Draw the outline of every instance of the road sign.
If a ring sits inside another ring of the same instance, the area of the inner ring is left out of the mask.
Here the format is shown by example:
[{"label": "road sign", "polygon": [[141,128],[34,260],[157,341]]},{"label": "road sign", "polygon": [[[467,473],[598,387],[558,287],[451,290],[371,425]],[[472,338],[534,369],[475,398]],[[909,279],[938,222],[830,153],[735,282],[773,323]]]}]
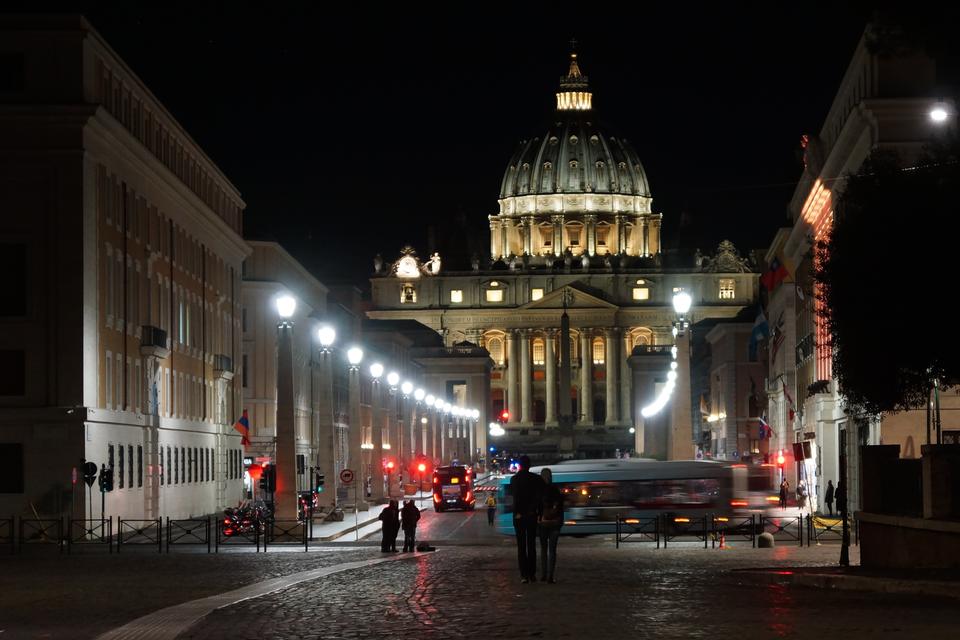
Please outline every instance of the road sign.
[{"label": "road sign", "polygon": [[86,462],[83,466],[84,479],[88,487],[92,487],[95,481],[97,474],[97,465],[92,462]]},{"label": "road sign", "polygon": [[343,469],[339,475],[341,481],[345,484],[350,484],[354,479],[354,472],[350,469]]}]

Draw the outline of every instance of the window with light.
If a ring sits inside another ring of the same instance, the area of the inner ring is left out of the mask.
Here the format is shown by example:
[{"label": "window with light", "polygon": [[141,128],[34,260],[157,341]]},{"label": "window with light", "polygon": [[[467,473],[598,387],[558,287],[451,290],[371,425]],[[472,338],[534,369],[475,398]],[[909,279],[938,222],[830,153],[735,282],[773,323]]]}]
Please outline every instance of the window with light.
[{"label": "window with light", "polygon": [[499,365],[504,365],[504,347],[503,340],[497,336],[487,339],[486,346],[491,358]]},{"label": "window with light", "polygon": [[401,304],[410,303],[416,303],[416,291],[415,287],[411,284],[404,284],[401,289]]},{"label": "window with light", "polygon": [[534,301],[542,299],[544,295],[544,288],[532,288],[531,291],[531,300]]},{"label": "window with light", "polygon": [[538,338],[533,341],[532,347],[533,359],[533,365],[545,365],[545,344],[543,339]]},{"label": "window with light", "polygon": [[485,293],[487,302],[503,302],[503,289],[487,289]]},{"label": "window with light", "polygon": [[735,299],[735,279],[719,279],[719,299]]},{"label": "window with light", "polygon": [[605,352],[603,339],[598,337],[594,339],[592,344],[593,356],[593,364],[604,364],[605,360]]},{"label": "window with light", "polygon": [[633,287],[633,300],[642,301],[649,300],[649,288],[645,287]]},{"label": "window with light", "polygon": [[606,226],[599,226],[596,228],[597,240],[597,245],[604,248],[607,244],[610,229]]},{"label": "window with light", "polygon": [[463,299],[463,294],[462,290],[458,290],[454,289],[456,290],[451,290],[450,295],[450,301],[453,303],[462,303]]}]

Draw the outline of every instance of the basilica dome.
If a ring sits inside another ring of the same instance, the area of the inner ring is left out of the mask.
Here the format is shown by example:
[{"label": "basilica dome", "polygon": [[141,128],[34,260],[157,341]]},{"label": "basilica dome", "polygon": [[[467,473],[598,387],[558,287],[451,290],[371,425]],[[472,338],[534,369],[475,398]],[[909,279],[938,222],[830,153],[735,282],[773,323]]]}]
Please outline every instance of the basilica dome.
[{"label": "basilica dome", "polygon": [[516,255],[547,256],[611,253],[649,257],[659,252],[660,215],[652,213],[652,197],[646,174],[637,154],[626,139],[610,134],[599,125],[592,107],[592,97],[587,77],[581,73],[576,53],[571,53],[568,73],[560,79],[555,115],[543,136],[522,141],[508,164],[501,184],[498,213],[491,216],[491,255],[494,259]]}]

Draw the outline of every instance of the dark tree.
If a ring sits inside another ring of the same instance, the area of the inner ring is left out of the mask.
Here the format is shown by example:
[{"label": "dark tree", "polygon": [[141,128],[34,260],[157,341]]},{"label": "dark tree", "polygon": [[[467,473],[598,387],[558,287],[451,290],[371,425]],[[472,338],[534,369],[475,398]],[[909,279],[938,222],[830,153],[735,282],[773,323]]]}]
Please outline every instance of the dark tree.
[{"label": "dark tree", "polygon": [[947,385],[960,379],[960,260],[960,141],[951,139],[927,150],[919,160],[911,162],[890,153],[876,152],[856,175],[849,176],[840,192],[833,229],[828,241],[817,248],[820,266],[816,274],[821,290],[834,352],[834,372],[851,408],[870,413],[920,408],[924,405],[934,376]]}]

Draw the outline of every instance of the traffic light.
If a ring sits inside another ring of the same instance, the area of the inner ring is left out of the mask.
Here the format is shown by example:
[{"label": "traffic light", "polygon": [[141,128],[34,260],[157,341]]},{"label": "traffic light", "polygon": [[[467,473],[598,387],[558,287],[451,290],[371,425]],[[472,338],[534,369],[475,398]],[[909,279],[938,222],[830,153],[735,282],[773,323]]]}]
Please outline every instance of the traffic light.
[{"label": "traffic light", "polygon": [[505,423],[509,422],[510,416],[510,415],[509,411],[505,409],[500,414],[500,421],[501,423]]},{"label": "traffic light", "polygon": [[275,492],[276,486],[275,466],[268,464],[264,464],[259,486],[261,490],[272,493]]},{"label": "traffic light", "polygon": [[785,458],[782,450],[778,450],[777,460],[777,464],[782,467],[785,463]]},{"label": "traffic light", "polygon": [[422,462],[420,462],[417,467],[419,473],[423,474],[426,470],[426,464]]},{"label": "traffic light", "polygon": [[317,471],[315,474],[316,481],[315,483],[317,492],[320,493],[324,491],[325,479],[325,475]]},{"label": "traffic light", "polygon": [[99,479],[100,483],[99,487],[102,492],[109,492],[113,490],[113,467],[108,468],[104,465],[102,465]]},{"label": "traffic light", "polygon": [[390,461],[387,461],[385,467],[386,465],[387,472],[389,473],[393,471],[395,467],[395,463],[393,460],[388,460]]}]

